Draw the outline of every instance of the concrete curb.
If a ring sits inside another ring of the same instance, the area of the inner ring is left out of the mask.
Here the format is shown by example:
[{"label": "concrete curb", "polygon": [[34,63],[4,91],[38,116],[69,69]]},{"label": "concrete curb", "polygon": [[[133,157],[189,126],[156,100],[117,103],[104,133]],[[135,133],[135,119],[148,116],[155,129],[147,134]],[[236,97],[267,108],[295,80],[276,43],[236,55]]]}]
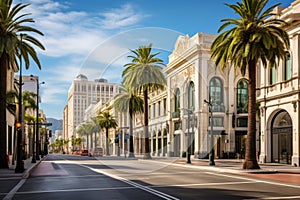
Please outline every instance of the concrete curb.
[{"label": "concrete curb", "polygon": [[201,166],[197,165],[181,164],[170,162],[168,163],[163,161],[159,161],[154,159],[145,160],[147,159],[138,159],[138,161],[155,162],[177,166],[188,168],[199,169],[212,171],[228,173],[241,174],[261,174],[265,174],[278,173],[278,171],[277,170],[265,169],[251,170],[235,169],[231,169],[214,166]]},{"label": "concrete curb", "polygon": [[42,158],[37,162],[32,165],[27,169],[25,171],[23,174],[22,179],[28,179],[31,174],[32,171],[44,160],[46,156],[45,156]]}]

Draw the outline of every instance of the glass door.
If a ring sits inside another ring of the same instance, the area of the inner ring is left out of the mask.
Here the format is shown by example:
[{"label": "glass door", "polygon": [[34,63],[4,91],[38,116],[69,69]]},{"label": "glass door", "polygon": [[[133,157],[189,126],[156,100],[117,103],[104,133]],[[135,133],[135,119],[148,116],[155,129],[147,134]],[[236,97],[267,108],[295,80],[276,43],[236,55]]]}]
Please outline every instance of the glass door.
[{"label": "glass door", "polygon": [[285,164],[290,164],[291,162],[291,156],[292,154],[291,149],[292,151],[291,144],[291,134],[285,133],[283,133],[279,135],[280,139],[279,140],[279,158],[280,158],[279,162]]}]

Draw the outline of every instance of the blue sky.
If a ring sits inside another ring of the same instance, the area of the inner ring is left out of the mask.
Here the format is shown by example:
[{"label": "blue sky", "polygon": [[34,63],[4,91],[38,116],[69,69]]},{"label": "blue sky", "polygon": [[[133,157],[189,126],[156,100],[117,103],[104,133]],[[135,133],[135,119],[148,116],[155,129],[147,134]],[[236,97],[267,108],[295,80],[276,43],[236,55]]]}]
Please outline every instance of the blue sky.
[{"label": "blue sky", "polygon": [[[167,57],[173,50],[178,35],[187,35],[192,36],[198,32],[216,34],[222,19],[235,16],[231,9],[223,4],[227,3],[234,4],[238,0],[212,0],[208,1],[198,0],[187,0],[183,1],[175,0],[131,0],[127,1],[119,0],[15,0],[14,3],[31,3],[26,12],[31,12],[35,22],[35,26],[44,33],[43,37],[36,36],[46,46],[46,51],[38,51],[42,66],[42,70],[38,70],[33,63],[29,70],[23,72],[24,75],[36,75],[40,77],[40,82],[45,81],[46,85],[40,85],[42,102],[40,106],[44,111],[47,117],[62,119],[63,108],[67,103],[67,93],[73,79],[80,73],[84,74],[91,80],[102,77],[111,82],[120,82],[123,65],[128,61],[129,49],[135,49],[139,46],[153,43],[153,50],[161,52],[161,57],[167,65]],[[281,2],[284,7],[288,7],[293,0],[269,0],[269,5]]]}]

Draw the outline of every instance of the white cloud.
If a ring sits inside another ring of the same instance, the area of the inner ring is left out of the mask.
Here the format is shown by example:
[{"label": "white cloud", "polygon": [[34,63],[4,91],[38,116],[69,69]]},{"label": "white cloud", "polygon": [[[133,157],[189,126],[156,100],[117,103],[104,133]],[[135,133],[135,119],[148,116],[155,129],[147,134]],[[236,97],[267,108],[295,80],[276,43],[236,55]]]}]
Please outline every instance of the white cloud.
[{"label": "white cloud", "polygon": [[146,16],[144,15],[142,15],[136,12],[131,4],[126,4],[121,7],[122,8],[113,9],[101,15],[105,18],[104,19],[102,22],[102,24],[103,28],[108,29],[113,29],[118,28],[135,25],[140,20]]},{"label": "white cloud", "polygon": [[42,104],[56,105],[60,107],[58,112],[62,112],[63,107],[67,99],[68,90],[75,77],[81,72],[85,73],[91,81],[102,76],[110,80],[116,80],[120,78],[121,68],[125,61],[120,55],[129,50],[121,44],[116,43],[108,48],[96,53],[93,58],[94,66],[85,65],[90,54],[112,34],[117,31],[130,27],[136,26],[145,16],[136,11],[131,4],[126,4],[122,6],[92,13],[86,10],[78,11],[72,10],[72,5],[77,3],[73,1],[67,2],[68,1],[44,0],[18,0],[13,3],[31,3],[24,12],[33,14],[31,16],[35,21],[34,27],[43,32],[44,36],[36,36],[46,48],[45,52],[37,49],[38,53],[42,55],[43,70],[39,72],[40,80],[46,81],[46,85],[41,88]]}]

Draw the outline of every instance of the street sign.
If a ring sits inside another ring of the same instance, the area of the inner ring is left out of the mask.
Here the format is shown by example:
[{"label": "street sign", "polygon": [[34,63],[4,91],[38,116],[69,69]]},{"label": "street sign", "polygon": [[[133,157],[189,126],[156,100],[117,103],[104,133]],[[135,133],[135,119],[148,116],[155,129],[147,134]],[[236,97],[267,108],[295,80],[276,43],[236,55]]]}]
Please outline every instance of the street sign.
[{"label": "street sign", "polygon": [[39,123],[40,126],[52,126],[52,123]]},{"label": "street sign", "polygon": [[[39,126],[52,126],[52,123],[39,123]],[[28,125],[35,125],[35,123],[25,123]]]}]

